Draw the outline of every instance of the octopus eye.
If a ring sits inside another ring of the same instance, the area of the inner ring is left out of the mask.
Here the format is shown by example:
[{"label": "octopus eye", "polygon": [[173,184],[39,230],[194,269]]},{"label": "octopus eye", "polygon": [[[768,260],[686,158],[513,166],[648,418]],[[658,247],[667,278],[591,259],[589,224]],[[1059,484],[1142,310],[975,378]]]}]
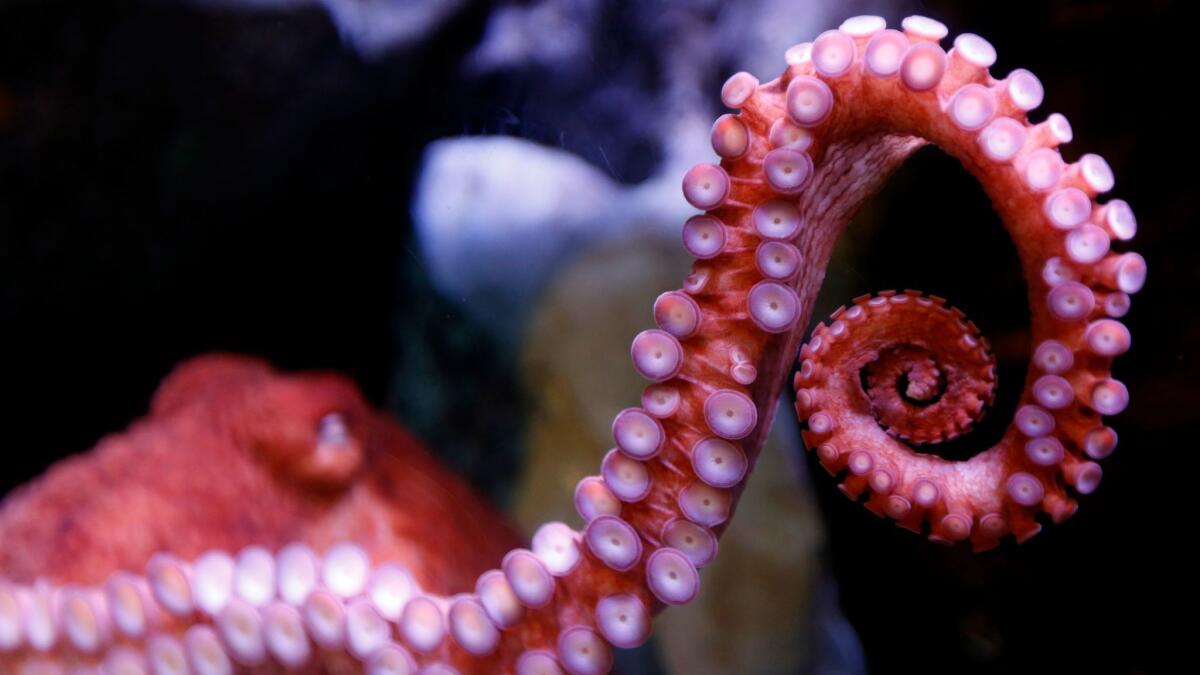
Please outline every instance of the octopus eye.
[{"label": "octopus eye", "polygon": [[286,471],[306,484],[336,489],[346,487],[356,474],[361,465],[363,456],[363,445],[355,435],[349,416],[343,412],[330,412],[321,416],[314,427],[309,425],[289,445],[291,452],[283,461]]},{"label": "octopus eye", "polygon": [[340,413],[335,412],[324,415],[319,421],[317,434],[318,446],[322,448],[345,447],[351,440],[348,425],[344,415]]}]

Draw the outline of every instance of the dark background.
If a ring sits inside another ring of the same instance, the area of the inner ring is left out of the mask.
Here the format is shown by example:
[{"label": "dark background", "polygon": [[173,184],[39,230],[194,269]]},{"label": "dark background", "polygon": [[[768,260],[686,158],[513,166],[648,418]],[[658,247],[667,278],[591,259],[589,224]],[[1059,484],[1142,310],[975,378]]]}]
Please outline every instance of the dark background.
[{"label": "dark background", "polygon": [[[315,7],[279,14],[213,13],[166,2],[0,2],[0,377],[8,394],[0,462],[0,495],[142,414],[157,382],[179,359],[210,350],[263,354],[284,369],[334,368],[352,375],[375,403],[391,408],[455,466],[501,503],[519,463],[519,393],[510,352],[434,290],[416,255],[408,204],[422,149],[432,139],[462,134],[507,133],[565,146],[591,160],[592,144],[561,142],[566,126],[604,142],[608,172],[632,183],[652,173],[663,152],[648,135],[604,109],[558,121],[563,101],[540,98],[537,71],[467,81],[459,75],[462,58],[478,42],[491,6],[469,1],[420,44],[368,63],[344,47],[324,12]],[[1132,407],[1113,421],[1121,446],[1104,464],[1105,480],[1072,520],[1027,542],[981,555],[931,545],[846,503],[829,480],[815,480],[831,533],[830,561],[846,614],[859,633],[871,672],[1175,672],[1185,649],[1194,589],[1183,571],[1192,523],[1195,439],[1198,262],[1191,233],[1198,213],[1191,87],[1195,45],[1180,2],[922,3],[926,12],[958,31],[980,32],[999,48],[998,73],[1027,66],[1047,84],[1045,110],[1067,113],[1076,132],[1066,158],[1091,150],[1107,158],[1119,176],[1115,193],[1133,204],[1141,226],[1133,247],[1149,259],[1150,279],[1127,318],[1135,346],[1114,368],[1131,390]],[[848,232],[829,273],[856,292],[913,287],[950,297],[994,339],[1001,365],[1001,399],[985,427],[956,450],[966,455],[999,436],[1024,371],[1025,294],[1014,254],[980,190],[952,160],[929,148],[912,159]],[[601,87],[621,65],[636,64],[647,87],[659,86],[653,55],[639,50],[634,8],[615,2],[601,15],[608,53],[576,93]],[[817,319],[848,299],[822,296]]]}]

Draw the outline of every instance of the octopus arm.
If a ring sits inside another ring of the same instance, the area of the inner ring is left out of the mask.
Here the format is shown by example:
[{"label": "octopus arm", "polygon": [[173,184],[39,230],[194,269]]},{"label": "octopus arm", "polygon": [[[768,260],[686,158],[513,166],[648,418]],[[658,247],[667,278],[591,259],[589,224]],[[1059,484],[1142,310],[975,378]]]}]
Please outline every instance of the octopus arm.
[{"label": "octopus arm", "polygon": [[[683,244],[697,259],[681,289],[662,294],[652,307],[656,326],[635,336],[630,350],[634,366],[649,381],[639,406],[622,410],[612,423],[613,445],[595,474],[579,481],[575,498],[584,529],[549,522],[536,531],[528,548],[513,549],[458,596],[437,592],[405,569],[373,559],[352,541],[315,550],[295,544],[270,555],[217,556],[191,561],[154,556],[143,574],[110,579],[107,594],[70,594],[44,585],[0,587],[0,652],[27,661],[60,645],[76,659],[170,672],[170,664],[189,663],[193,672],[224,673],[268,663],[378,673],[492,672],[598,674],[611,670],[613,648],[635,647],[649,638],[653,613],[694,598],[763,443],[775,405],[792,372],[806,441],[829,471],[844,476],[842,490],[874,511],[946,543],[967,540],[978,550],[992,547],[1009,534],[1022,541],[1038,531],[1040,512],[1058,522],[1076,510],[1074,495],[1090,493],[1100,480],[1099,460],[1114,450],[1117,434],[1102,421],[1126,407],[1129,393],[1110,373],[1112,359],[1130,348],[1130,335],[1119,320],[1146,279],[1145,261],[1136,253],[1114,250],[1137,230],[1130,206],[1118,199],[1098,201],[1115,183],[1109,165],[1093,154],[1067,164],[1056,147],[1071,140],[1070,124],[1057,113],[1036,124],[1027,115],[1043,101],[1041,81],[1024,69],[994,78],[995,49],[981,37],[963,33],[945,50],[946,26],[925,17],[910,17],[891,30],[880,17],[860,16],[789,50],[784,74],[763,84],[747,72],[731,76],[720,93],[732,113],[716,119],[710,139],[720,162],[696,165],[683,177],[683,196],[701,212],[683,225]],[[969,321],[939,298],[908,292],[858,298],[800,344],[835,241],[852,216],[909,155],[932,143],[960,161],[988,193],[1020,256],[1028,290],[1034,353],[1017,412],[1000,442],[969,460],[955,463],[912,448],[956,437],[978,419],[993,396],[996,370],[986,341]],[[270,593],[233,596],[224,590],[227,577],[262,587],[268,569],[275,585]],[[292,467],[298,452],[286,443],[277,459]],[[304,481],[325,470],[302,462]]]}]

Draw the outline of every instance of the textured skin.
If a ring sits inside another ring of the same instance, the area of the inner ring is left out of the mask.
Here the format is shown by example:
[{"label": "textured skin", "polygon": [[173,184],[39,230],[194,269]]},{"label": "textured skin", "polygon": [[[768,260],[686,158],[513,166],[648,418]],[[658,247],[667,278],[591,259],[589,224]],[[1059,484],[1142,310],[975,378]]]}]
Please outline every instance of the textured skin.
[{"label": "textured skin", "polygon": [[[861,17],[789,51],[787,71],[767,84],[740,73],[727,83],[722,99],[740,113],[718,119],[712,139],[722,165],[700,165],[684,176],[684,195],[707,216],[688,221],[683,242],[699,258],[681,291],[663,295],[654,310],[659,329],[638,334],[631,349],[635,367],[651,381],[640,407],[620,413],[603,475],[581,481],[576,504],[588,525],[582,533],[552,522],[535,534],[532,553],[514,551],[480,584],[509,599],[509,612],[487,612],[504,630],[476,657],[457,636],[426,645],[402,626],[388,635],[417,653],[419,664],[479,673],[520,671],[521,657],[536,649],[571,673],[603,673],[611,667],[610,645],[629,647],[647,640],[652,613],[689,599],[734,510],[799,350],[802,365],[794,380],[806,439],[832,473],[850,472],[843,488],[852,498],[872,490],[868,506],[940,541],[969,540],[979,550],[1010,533],[1020,541],[1038,531],[1038,511],[1060,521],[1076,509],[1070,492],[1089,493],[1100,477],[1096,460],[1112,452],[1116,436],[1099,418],[1125,408],[1125,388],[1109,378],[1111,359],[1129,348],[1127,331],[1116,321],[1144,280],[1144,262],[1137,254],[1109,252],[1110,238],[1129,239],[1136,224],[1114,201],[1102,208],[1094,198],[1112,187],[1107,165],[1097,158],[1066,167],[1054,147],[1070,138],[1062,117],[1033,126],[1024,113],[1041,101],[1022,74],[997,81],[987,71],[995,52],[975,36],[962,36],[948,56],[936,44],[945,31],[937,22],[905,20],[906,33],[881,33],[883,20]],[[319,550],[344,537],[366,548],[373,559],[402,561],[431,593],[470,593],[473,571],[499,561],[508,533],[495,519],[473,522],[480,505],[417,450],[396,460],[376,451],[403,434],[367,412],[354,392],[336,380],[280,378],[218,358],[174,375],[155,402],[155,420],[96,450],[98,461],[76,460],[10,501],[0,519],[0,534],[22,552],[0,554],[0,571],[19,582],[42,576],[93,583],[113,568],[137,569],[152,554],[166,547],[187,558],[213,546],[231,550],[252,543],[274,547],[299,536]],[[911,153],[928,142],[938,145],[980,181],[1014,242],[1027,281],[1035,354],[1016,419],[998,445],[963,463],[917,453],[897,439],[938,441],[963,432],[991,399],[995,373],[985,343],[959,314],[914,292],[859,299],[799,349],[835,240],[853,215]],[[365,449],[361,463],[351,454],[314,452],[314,431],[332,407],[341,411]],[[869,41],[880,34],[932,60],[933,69],[880,72],[868,68]],[[989,145],[996,115],[1019,142],[1008,148]],[[774,202],[796,217],[796,229],[781,233],[768,211]],[[1054,442],[1063,446],[1058,456],[1030,450]],[[119,479],[117,491],[83,490]],[[781,257],[759,255],[770,239]],[[1050,361],[1041,355],[1048,343],[1060,352]]]}]

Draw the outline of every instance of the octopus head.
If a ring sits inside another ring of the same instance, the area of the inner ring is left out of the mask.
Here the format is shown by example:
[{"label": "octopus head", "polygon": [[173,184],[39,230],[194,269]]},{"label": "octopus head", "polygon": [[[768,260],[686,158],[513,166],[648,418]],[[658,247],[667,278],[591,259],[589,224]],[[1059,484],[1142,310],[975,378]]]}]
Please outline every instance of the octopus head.
[{"label": "octopus head", "polygon": [[372,413],[355,385],[344,377],[330,373],[279,374],[258,358],[221,354],[198,356],[178,366],[159,388],[152,405],[153,415],[168,415],[180,410],[194,415],[196,406],[208,406],[215,423],[223,427],[241,448],[270,467],[279,478],[306,490],[329,493],[346,489],[360,474],[371,433]]}]

